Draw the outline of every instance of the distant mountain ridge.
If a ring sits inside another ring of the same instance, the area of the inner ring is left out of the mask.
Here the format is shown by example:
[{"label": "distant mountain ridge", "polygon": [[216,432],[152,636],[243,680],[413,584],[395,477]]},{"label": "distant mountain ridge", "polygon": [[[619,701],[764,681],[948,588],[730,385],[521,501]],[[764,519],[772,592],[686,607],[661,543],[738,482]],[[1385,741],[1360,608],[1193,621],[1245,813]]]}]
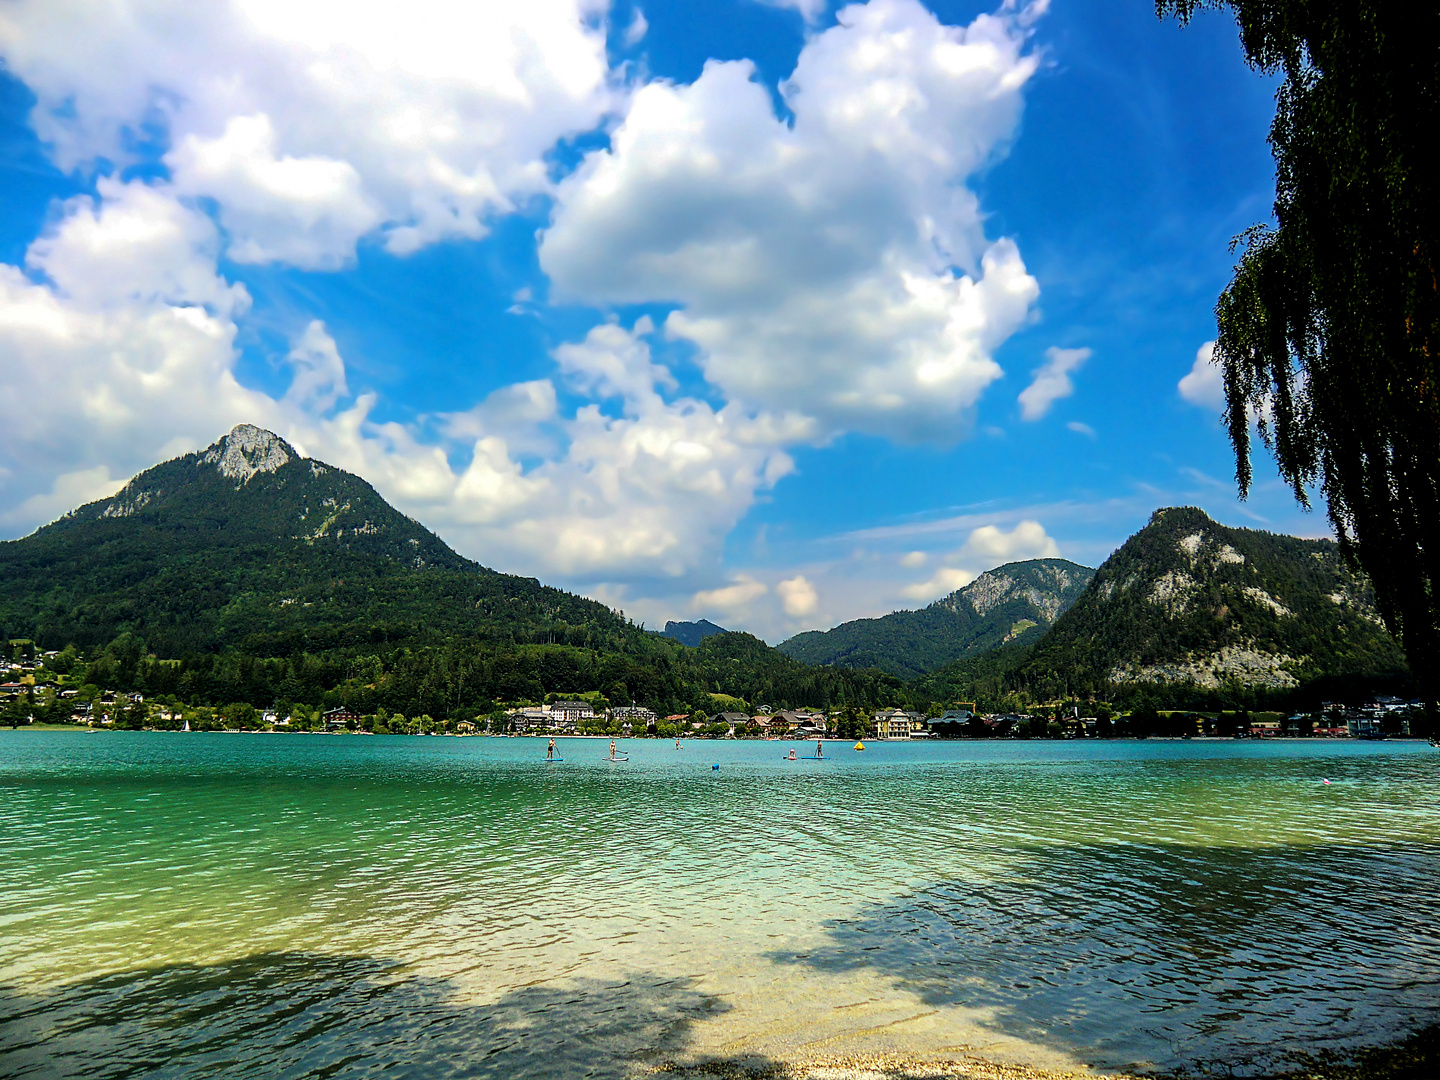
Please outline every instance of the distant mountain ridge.
[{"label": "distant mountain ridge", "polygon": [[828,631],[814,631],[798,634],[777,646],[782,652],[805,663],[858,668],[876,667],[903,678],[913,678],[961,658],[982,653],[1012,642],[1032,643],[1077,599],[1095,571],[1064,559],[1038,559],[1005,564],[984,573],[969,584],[922,609],[844,623]]},{"label": "distant mountain ridge", "polygon": [[667,621],[665,628],[661,633],[678,641],[682,644],[691,647],[698,647],[705,638],[730,632],[704,619],[692,622]]},{"label": "distant mountain ridge", "polygon": [[54,643],[99,644],[131,630],[164,656],[236,645],[273,652],[437,633],[545,635],[574,643],[639,635],[640,631],[606,606],[520,577],[497,573],[460,556],[429,530],[394,509],[362,478],[300,454],[276,434],[242,424],[211,446],[144,470],[112,497],[87,504],[20,540],[0,543],[0,627],[9,635]]}]

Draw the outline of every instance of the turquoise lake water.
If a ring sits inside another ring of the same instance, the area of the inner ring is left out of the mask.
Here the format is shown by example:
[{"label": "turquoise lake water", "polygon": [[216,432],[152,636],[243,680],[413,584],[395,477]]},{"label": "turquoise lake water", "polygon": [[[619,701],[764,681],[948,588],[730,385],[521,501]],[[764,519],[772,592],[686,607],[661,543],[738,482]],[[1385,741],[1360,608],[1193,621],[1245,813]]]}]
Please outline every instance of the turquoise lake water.
[{"label": "turquoise lake water", "polygon": [[623,741],[629,763],[606,764],[601,741],[561,740],[564,763],[545,765],[543,739],[0,732],[0,1076],[173,1077],[234,1076],[623,1076],[664,1061],[811,1059],[854,1052],[966,1053],[1043,1065],[1250,1074],[1283,1064],[1286,1053],[1379,1042],[1440,1018],[1440,752],[1415,742],[1048,742],[869,744],[864,754],[827,742],[825,762],[781,760],[792,743]]}]

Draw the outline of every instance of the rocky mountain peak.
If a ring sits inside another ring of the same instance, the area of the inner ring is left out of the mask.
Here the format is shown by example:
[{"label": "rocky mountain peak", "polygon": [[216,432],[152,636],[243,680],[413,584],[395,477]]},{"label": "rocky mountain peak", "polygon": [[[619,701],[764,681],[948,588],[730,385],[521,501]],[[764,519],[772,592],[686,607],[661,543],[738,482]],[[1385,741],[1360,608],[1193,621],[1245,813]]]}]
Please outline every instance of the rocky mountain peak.
[{"label": "rocky mountain peak", "polygon": [[257,474],[274,472],[300,455],[284,440],[273,432],[248,424],[240,424],[201,454],[197,465],[214,465],[221,475],[244,484]]}]

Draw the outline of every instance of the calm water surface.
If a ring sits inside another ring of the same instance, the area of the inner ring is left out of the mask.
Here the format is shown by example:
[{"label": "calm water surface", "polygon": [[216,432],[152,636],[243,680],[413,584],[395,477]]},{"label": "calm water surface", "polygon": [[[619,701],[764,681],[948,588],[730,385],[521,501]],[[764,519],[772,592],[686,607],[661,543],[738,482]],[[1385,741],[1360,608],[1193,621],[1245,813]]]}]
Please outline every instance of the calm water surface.
[{"label": "calm water surface", "polygon": [[36,732],[0,733],[0,1076],[622,1076],[663,1061],[795,1059],[859,1051],[968,1052],[1039,1064],[1251,1074],[1282,1064],[1287,1053],[1379,1041],[1440,1017],[1440,753],[1420,743],[880,743],[861,753],[827,743],[828,762],[781,761],[790,744],[633,741],[628,765],[603,763],[604,742],[562,739],[563,764],[543,764],[544,740]]}]

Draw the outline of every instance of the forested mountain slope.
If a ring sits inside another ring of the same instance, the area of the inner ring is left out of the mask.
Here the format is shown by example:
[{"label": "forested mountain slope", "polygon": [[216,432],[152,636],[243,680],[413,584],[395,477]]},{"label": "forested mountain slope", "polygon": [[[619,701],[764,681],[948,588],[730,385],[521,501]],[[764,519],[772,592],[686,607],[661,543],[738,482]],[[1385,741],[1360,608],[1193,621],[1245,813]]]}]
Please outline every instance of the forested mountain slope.
[{"label": "forested mountain slope", "polygon": [[1157,511],[1148,524],[1107,560],[1076,604],[1037,646],[1028,664],[1033,676],[1070,673],[1098,682],[1191,682],[1210,688],[1232,681],[1254,686],[1286,688],[1324,676],[1403,671],[1403,654],[1378,617],[1370,584],[1347,568],[1336,543],[1221,526],[1197,508],[1182,507]]},{"label": "forested mountain slope", "polygon": [[273,433],[242,424],[207,450],[168,461],[137,475],[116,496],[88,504],[21,540],[0,543],[0,628],[8,638],[29,637],[49,647],[106,643],[128,630],[164,657],[234,645],[271,655],[352,643],[393,641],[419,634],[497,634],[509,638],[619,647],[640,632],[606,606],[527,579],[488,570],[458,555],[430,531],[392,508],[361,477],[304,457]]},{"label": "forested mountain slope", "polygon": [[1005,564],[981,575],[968,585],[920,610],[895,612],[879,618],[855,620],[826,631],[803,632],[777,646],[785,654],[811,664],[858,668],[877,668],[909,679],[963,657],[975,655],[1011,642],[1032,643],[1075,601],[1095,571],[1062,559],[1041,559]]},{"label": "forested mountain slope", "polygon": [[1032,648],[936,671],[922,689],[959,692],[970,686],[1004,687],[1039,699],[1095,693],[1125,697],[1145,688],[1182,688],[1215,694],[1246,692],[1278,694],[1317,684],[1404,678],[1403,652],[1381,624],[1368,582],[1346,567],[1336,543],[1221,526],[1197,508],[1161,509],[1101,566],[1078,600]]}]

